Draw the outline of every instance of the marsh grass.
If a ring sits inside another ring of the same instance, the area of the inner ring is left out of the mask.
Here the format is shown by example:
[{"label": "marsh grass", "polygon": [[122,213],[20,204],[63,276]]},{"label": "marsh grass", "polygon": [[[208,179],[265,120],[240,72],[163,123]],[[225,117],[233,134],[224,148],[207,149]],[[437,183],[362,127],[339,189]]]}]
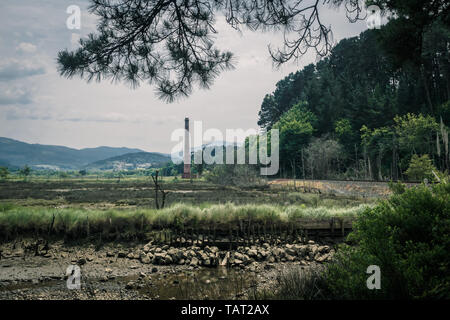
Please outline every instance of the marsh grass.
[{"label": "marsh grass", "polygon": [[4,203],[0,207],[0,233],[5,238],[9,239],[18,235],[52,235],[76,238],[85,237],[95,234],[104,234],[106,239],[111,234],[121,238],[140,237],[146,233],[156,230],[183,230],[188,229],[205,230],[213,226],[228,228],[244,223],[248,224],[281,225],[288,225],[294,223],[300,219],[328,219],[332,218],[353,219],[368,206],[362,205],[350,208],[331,208],[321,207],[313,208],[300,205],[281,206],[277,205],[235,205],[231,203],[199,206],[179,203],[161,210],[132,208],[124,209],[113,209],[59,208],[31,207],[22,207]]}]

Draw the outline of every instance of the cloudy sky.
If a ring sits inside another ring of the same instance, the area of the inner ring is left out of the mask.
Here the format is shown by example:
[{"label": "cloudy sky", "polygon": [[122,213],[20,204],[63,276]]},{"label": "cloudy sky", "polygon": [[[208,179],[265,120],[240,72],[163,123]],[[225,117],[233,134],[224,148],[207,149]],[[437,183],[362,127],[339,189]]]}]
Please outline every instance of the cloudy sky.
[{"label": "cloudy sky", "polygon": [[[96,18],[87,12],[88,0],[1,0],[0,9],[0,136],[32,143],[63,145],[76,148],[93,147],[105,145],[117,147],[126,146],[145,150],[169,153],[177,143],[170,140],[171,133],[176,129],[182,127],[185,116],[203,121],[203,129],[216,128],[223,132],[227,129],[257,129],[257,116],[264,95],[273,91],[278,80],[316,60],[312,53],[305,56],[298,62],[291,62],[276,70],[272,66],[267,48],[268,44],[279,44],[280,34],[272,33],[254,33],[247,31],[240,34],[233,30],[219,16],[216,25],[218,32],[216,43],[220,49],[233,51],[237,58],[237,66],[235,70],[224,72],[209,90],[196,89],[191,96],[171,104],[158,100],[153,87],[144,84],[134,91],[124,84],[112,84],[108,81],[100,83],[88,83],[79,79],[66,79],[59,76],[56,69],[56,58],[59,50],[72,47],[78,38],[95,31]],[[335,40],[356,35],[367,28],[364,21],[353,25],[347,21],[343,10],[323,9],[322,22],[333,27]],[[78,5],[81,9],[81,30],[70,30],[65,26],[69,15],[65,12],[70,5]]]}]

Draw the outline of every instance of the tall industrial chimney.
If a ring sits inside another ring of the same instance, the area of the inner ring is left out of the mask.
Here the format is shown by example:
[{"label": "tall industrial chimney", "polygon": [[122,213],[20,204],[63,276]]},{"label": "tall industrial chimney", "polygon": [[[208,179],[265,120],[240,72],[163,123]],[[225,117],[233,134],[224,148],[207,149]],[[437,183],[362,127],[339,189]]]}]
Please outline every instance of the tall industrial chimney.
[{"label": "tall industrial chimney", "polygon": [[187,116],[185,119],[185,130],[184,151],[184,165],[183,178],[190,179],[191,177],[191,161],[189,131],[189,119]]}]

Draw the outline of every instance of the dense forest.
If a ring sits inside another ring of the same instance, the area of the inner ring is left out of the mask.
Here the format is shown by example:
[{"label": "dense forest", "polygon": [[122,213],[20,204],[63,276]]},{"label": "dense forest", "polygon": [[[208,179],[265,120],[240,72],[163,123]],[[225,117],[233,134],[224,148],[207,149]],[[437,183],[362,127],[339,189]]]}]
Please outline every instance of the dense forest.
[{"label": "dense forest", "polygon": [[275,128],[280,130],[280,177],[324,179],[329,178],[350,179],[386,180],[436,178],[434,172],[449,170],[448,127],[450,120],[450,30],[447,24],[437,21],[424,32],[419,50],[413,53],[394,49],[396,44],[389,37],[390,24],[379,30],[367,30],[356,37],[342,40],[333,49],[330,55],[315,64],[311,64],[279,81],[274,92],[265,96],[261,106],[258,124],[265,129]]}]

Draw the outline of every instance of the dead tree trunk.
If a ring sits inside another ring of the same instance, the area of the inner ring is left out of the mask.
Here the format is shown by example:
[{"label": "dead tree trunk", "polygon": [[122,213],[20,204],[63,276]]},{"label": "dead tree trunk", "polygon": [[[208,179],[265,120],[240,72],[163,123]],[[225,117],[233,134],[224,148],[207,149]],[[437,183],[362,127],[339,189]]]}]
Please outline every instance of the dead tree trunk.
[{"label": "dead tree trunk", "polygon": [[[166,196],[170,193],[168,192],[163,190],[162,186],[160,181],[158,181],[159,174],[159,170],[156,170],[154,177],[153,174],[151,177],[154,183],[155,187],[155,203],[156,209],[160,209],[164,208],[165,204]],[[161,192],[162,196],[162,200],[161,205],[159,204],[158,193],[159,192]]]}]

